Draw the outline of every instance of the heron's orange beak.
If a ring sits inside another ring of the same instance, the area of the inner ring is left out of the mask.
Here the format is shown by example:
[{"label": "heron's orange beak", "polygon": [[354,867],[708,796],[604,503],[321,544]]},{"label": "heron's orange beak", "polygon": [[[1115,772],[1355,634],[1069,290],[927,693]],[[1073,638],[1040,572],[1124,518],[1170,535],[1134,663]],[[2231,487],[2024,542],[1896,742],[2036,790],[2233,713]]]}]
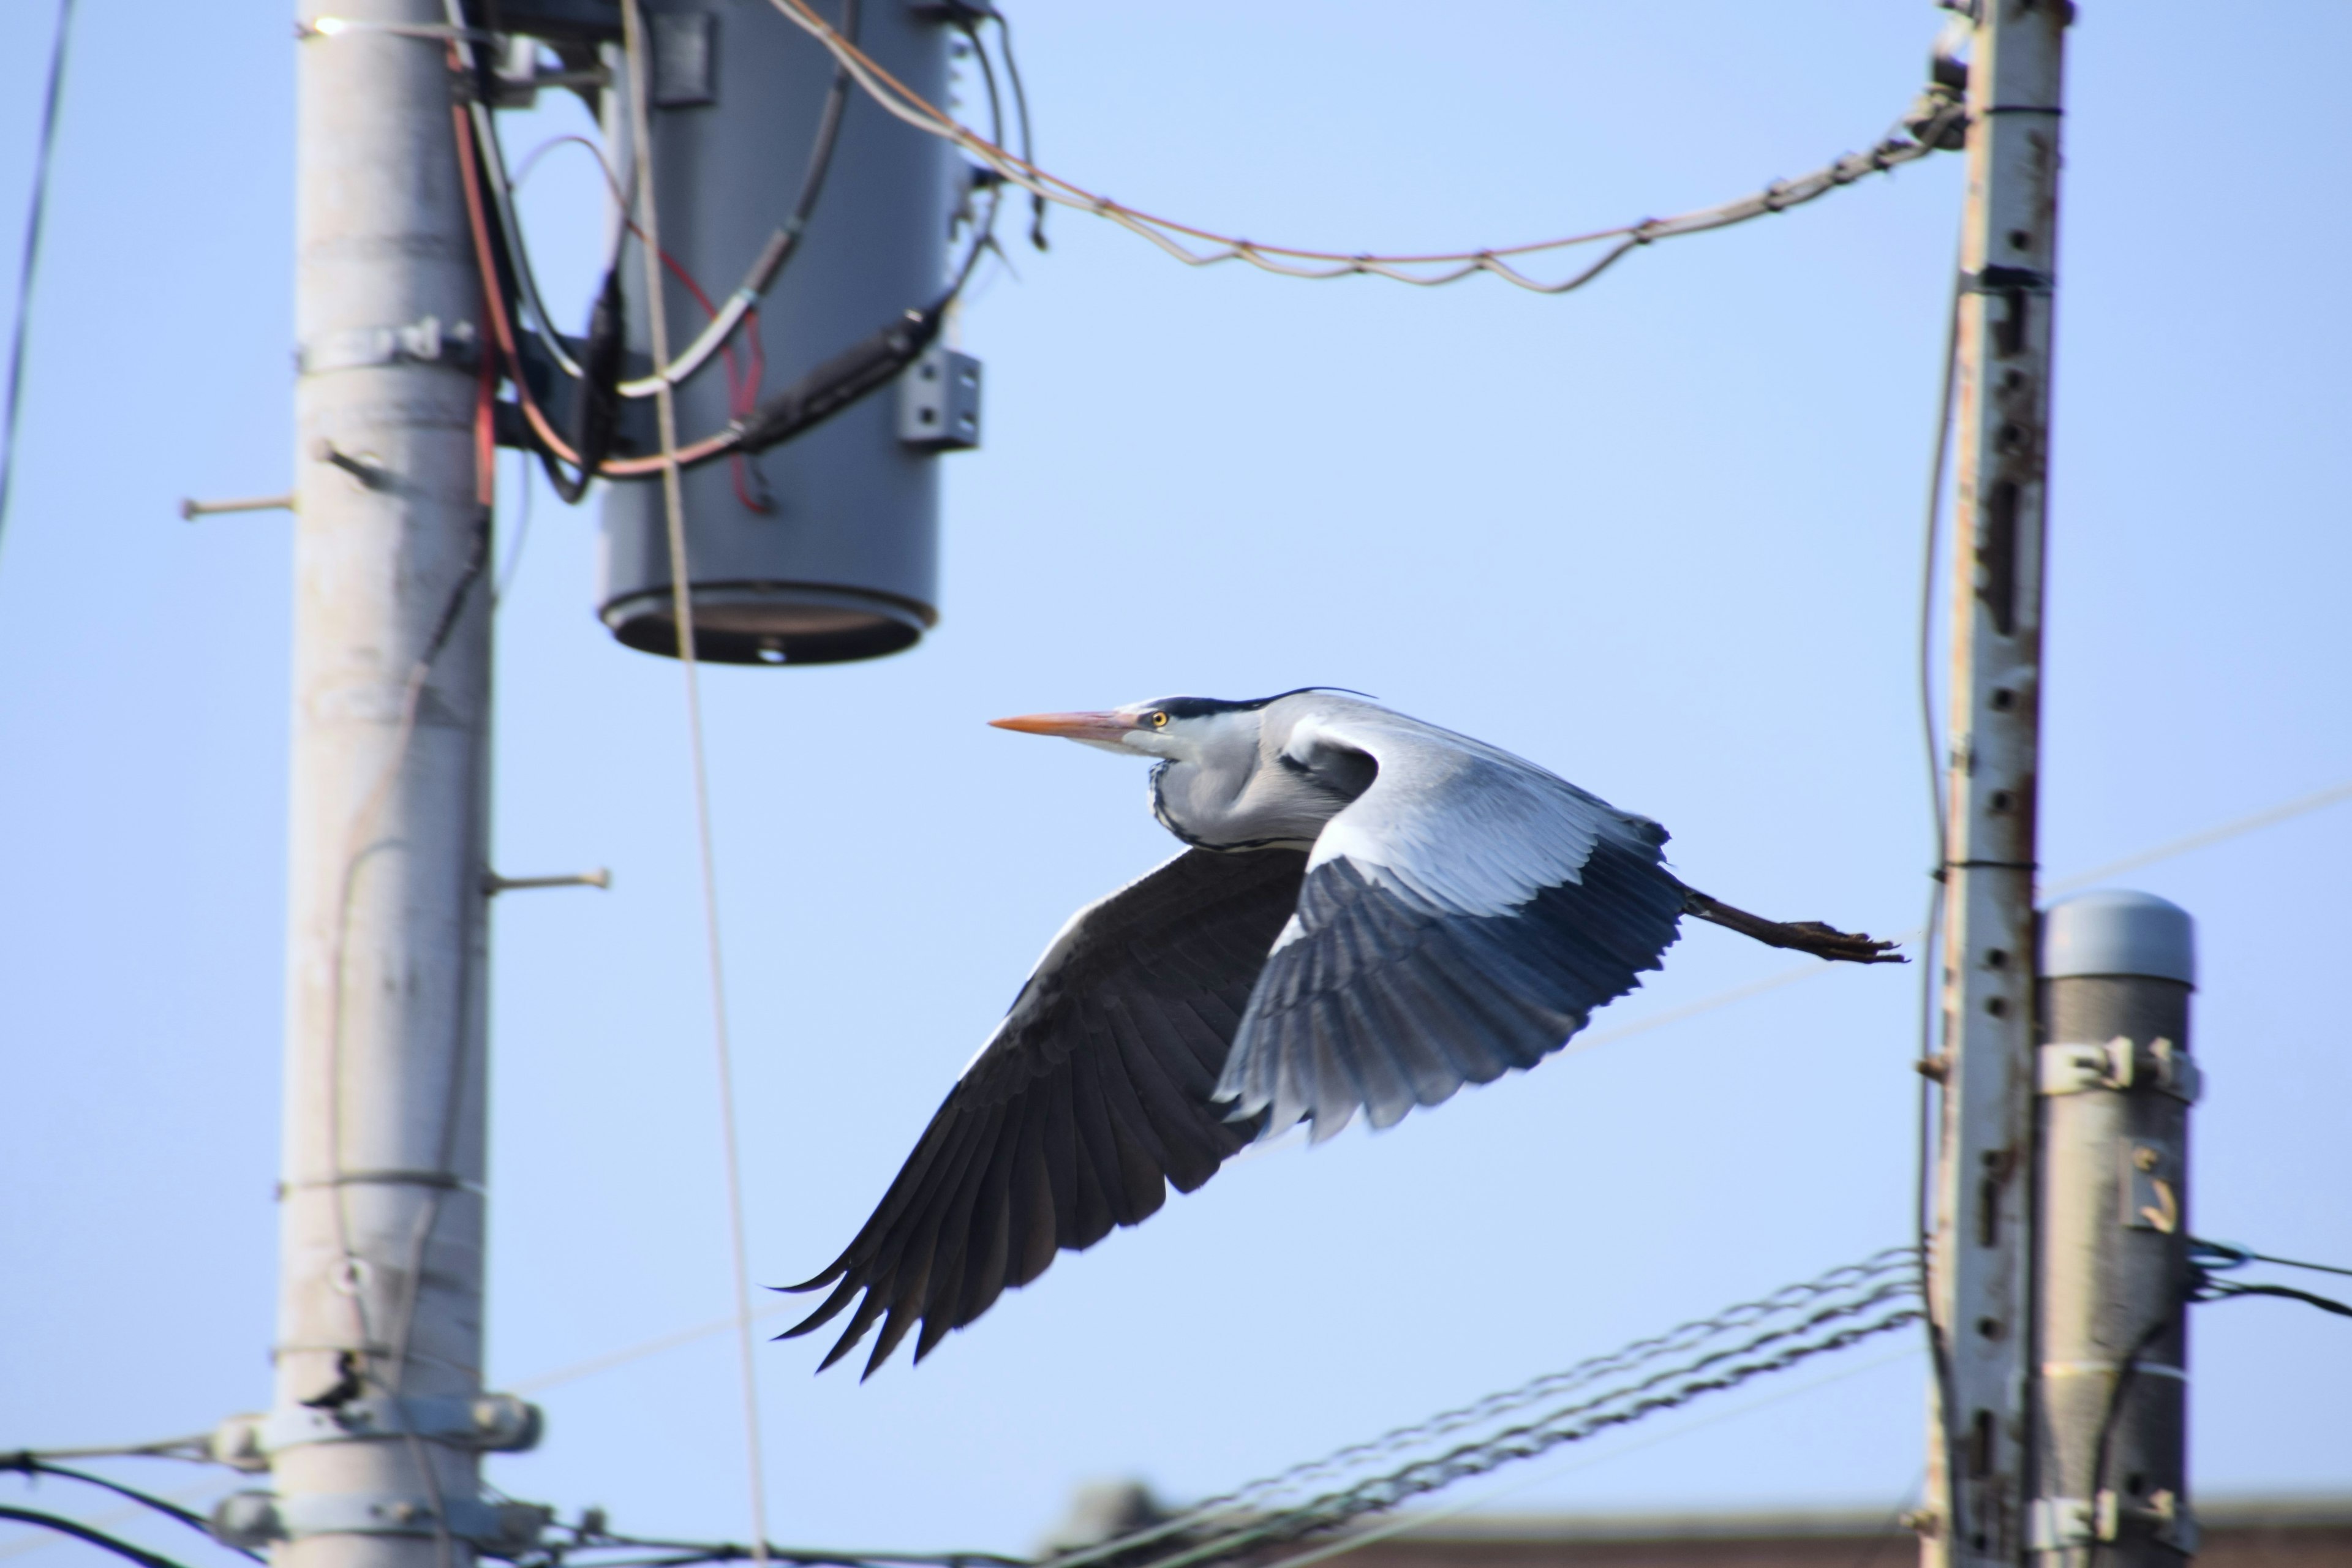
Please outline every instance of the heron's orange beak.
[{"label": "heron's orange beak", "polygon": [[1125,734],[1138,726],[1132,716],[1108,711],[1030,714],[989,721],[991,726],[1023,732],[1087,741],[1117,742]]}]

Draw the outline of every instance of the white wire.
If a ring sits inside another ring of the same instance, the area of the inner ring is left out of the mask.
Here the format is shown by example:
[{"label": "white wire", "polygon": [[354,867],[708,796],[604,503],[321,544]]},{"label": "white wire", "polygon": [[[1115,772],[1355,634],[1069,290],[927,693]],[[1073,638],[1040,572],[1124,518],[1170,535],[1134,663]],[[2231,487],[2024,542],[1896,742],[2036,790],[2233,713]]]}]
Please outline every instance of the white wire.
[{"label": "white wire", "polygon": [[[751,1521],[751,1556],[759,1568],[768,1565],[765,1479],[748,1262],[709,784],[679,470],[674,389],[665,381],[656,394],[673,604],[687,712],[716,1066]],[[640,0],[624,0],[625,46],[628,72],[634,163],[640,216],[652,359],[657,365],[670,363],[660,261],[660,233],[654,180],[644,26]]]}]

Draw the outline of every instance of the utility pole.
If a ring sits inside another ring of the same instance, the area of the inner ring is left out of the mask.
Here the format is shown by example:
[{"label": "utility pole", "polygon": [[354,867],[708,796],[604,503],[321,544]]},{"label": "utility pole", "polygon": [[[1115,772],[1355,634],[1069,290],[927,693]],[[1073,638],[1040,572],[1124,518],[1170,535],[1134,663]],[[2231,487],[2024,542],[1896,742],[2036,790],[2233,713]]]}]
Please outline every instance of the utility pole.
[{"label": "utility pole", "polygon": [[273,1408],[223,1430],[223,1457],[272,1472],[272,1491],[230,1498],[215,1516],[218,1532],[248,1546],[270,1542],[280,1568],[469,1568],[477,1544],[529,1538],[544,1514],[488,1504],[479,1494],[478,1450],[529,1446],[538,1423],[530,1406],[481,1392],[485,1208],[487,829],[490,656],[487,414],[482,307],[454,141],[450,26],[439,0],[341,0],[297,43],[296,528],[287,1025],[279,1306]]},{"label": "utility pole", "polygon": [[1943,1056],[1932,1065],[1943,1086],[1928,1294],[1937,1335],[1923,1568],[1986,1568],[2021,1561],[2027,1478],[2034,1021],[2032,987],[2041,647],[2063,42],[2072,0],[1978,0],[1969,83],[1969,177],[1957,328],[1957,511],[1953,531],[1950,691],[1942,972]]},{"label": "utility pole", "polygon": [[2186,1501],[2186,1286],[2189,1282],[2187,1123],[2200,1081],[2189,1050],[2189,1000],[2194,983],[2194,926],[2185,910],[2152,895],[2108,890],[2063,900],[2044,914],[2041,968],[2040,1133],[2037,1161],[2035,1452],[2026,1542],[2040,1568],[2177,1568],[2198,1542]]}]

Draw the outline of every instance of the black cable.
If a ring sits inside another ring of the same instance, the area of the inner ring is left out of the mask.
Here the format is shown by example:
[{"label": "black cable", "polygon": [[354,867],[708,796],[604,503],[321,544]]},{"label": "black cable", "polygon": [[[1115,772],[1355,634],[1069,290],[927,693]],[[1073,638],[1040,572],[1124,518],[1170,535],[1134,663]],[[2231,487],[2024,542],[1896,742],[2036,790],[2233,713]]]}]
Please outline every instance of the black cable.
[{"label": "black cable", "polygon": [[[763,255],[760,266],[772,269],[763,272],[753,269],[760,281],[752,285],[754,291],[764,294],[791,256],[814,213],[829,174],[854,80],[846,67],[836,63],[800,194],[785,226],[778,231],[782,237],[783,250],[771,264]],[[860,0],[844,0],[842,22],[838,30],[853,46],[859,40]]]},{"label": "black cable", "polygon": [[30,1476],[47,1475],[97,1486],[169,1516],[186,1525],[209,1532],[210,1526],[204,1517],[166,1500],[93,1474],[48,1463],[28,1450],[0,1458],[0,1470],[13,1470]]},{"label": "black cable", "polygon": [[8,1506],[0,1506],[0,1518],[33,1524],[73,1536],[140,1564],[144,1568],[186,1568],[184,1564],[138,1547],[63,1516]]},{"label": "black cable", "polygon": [[2271,1296],[2295,1300],[2336,1315],[2352,1318],[2352,1305],[2290,1287],[2263,1284],[2242,1284],[2213,1281],[2207,1284],[2203,1291],[2196,1299],[2201,1301],[2212,1301],[2249,1296]]},{"label": "black cable", "polygon": [[[677,459],[682,469],[740,453],[759,452],[805,433],[898,377],[935,341],[947,312],[966,288],[983,252],[995,247],[994,228],[1002,201],[992,191],[987,216],[945,291],[927,307],[908,309],[898,319],[827,361],[715,435],[688,443],[694,453]],[[516,321],[514,272],[498,225],[485,223],[480,238],[491,258],[485,287],[495,290],[508,321]],[[583,492],[593,468],[583,469],[577,482],[561,470],[562,459],[526,421],[531,449],[538,451],[559,494]],[[482,148],[474,146],[467,173],[485,192],[495,184]],[[509,354],[508,377],[521,385],[528,385],[519,338]]]},{"label": "black cable", "polygon": [[578,390],[571,440],[579,463],[576,477],[566,475],[551,453],[542,452],[542,459],[552,488],[564,504],[575,504],[585,495],[602,461],[610,452],[617,427],[621,401],[618,387],[624,360],[625,310],[618,259],[607,271],[592,311],[582,356],[583,379]]},{"label": "black cable", "polygon": [[21,258],[5,390],[5,410],[0,416],[0,536],[5,536],[18,439],[23,371],[31,304],[44,226],[48,180],[59,113],[74,0],[60,0],[49,65]]},{"label": "black cable", "polygon": [[[982,77],[990,108],[990,141],[1000,146],[1003,140],[1003,112],[995,73],[978,28],[979,20],[984,18],[988,12],[961,7],[954,14],[978,63]],[[982,243],[992,241],[1002,204],[1003,178],[997,171],[973,167],[974,186],[985,183],[989,203],[985,218],[974,220],[975,236],[984,237]]]},{"label": "black cable", "polygon": [[473,531],[467,558],[459,578],[453,586],[432,635],[415,667],[419,674],[430,669],[452,635],[470,591],[482,575],[489,557],[491,528],[490,508],[480,508]]},{"label": "black cable", "polygon": [[[1010,22],[1001,7],[992,6],[992,14],[997,24],[1001,47],[1013,96],[1021,139],[1021,157],[1025,163],[1034,166],[1034,155],[1025,89],[1014,54]],[[1050,248],[1044,231],[1047,204],[1043,195],[1034,190],[1030,193],[1034,216],[1028,236],[1034,249],[1043,252]]]},{"label": "black cable", "polygon": [[[2160,1337],[2175,1325],[2191,1294],[2185,1290],[2177,1302],[2139,1334],[2120,1363],[2104,1411],[2093,1453],[2089,1487],[2095,1509],[2100,1494],[2106,1489],[2105,1478],[2113,1436],[2126,1395],[2136,1378],[2140,1360]],[[2095,1548],[2106,1542],[2094,1542]]]},{"label": "black cable", "polygon": [[2189,1243],[2192,1250],[2200,1250],[2210,1257],[2229,1259],[2226,1263],[2218,1266],[2233,1268],[2244,1263],[2259,1261],[2279,1266],[2348,1277],[2352,1277],[2352,1268],[2294,1259],[2261,1253],[2235,1244],[2216,1242],[2192,1237]]}]

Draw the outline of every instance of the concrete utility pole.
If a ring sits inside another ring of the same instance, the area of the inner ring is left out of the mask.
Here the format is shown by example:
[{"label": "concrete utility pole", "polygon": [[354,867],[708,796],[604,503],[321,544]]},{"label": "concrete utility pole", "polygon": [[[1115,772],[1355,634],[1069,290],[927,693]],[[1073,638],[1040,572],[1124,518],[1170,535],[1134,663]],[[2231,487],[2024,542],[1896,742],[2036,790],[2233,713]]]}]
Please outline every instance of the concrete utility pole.
[{"label": "concrete utility pole", "polygon": [[2032,983],[2041,641],[2063,42],[2071,0],[1979,0],[1969,82],[1969,177],[1958,331],[1957,506],[1954,537],[1943,974],[1942,1110],[1929,1294],[1939,1341],[1931,1405],[1929,1493],[1922,1533],[1925,1568],[2017,1564],[2024,1552],[2029,1334],[2030,1184],[2034,1075]]},{"label": "concrete utility pole", "polygon": [[482,309],[455,149],[448,27],[439,0],[336,0],[333,16],[298,43],[297,475],[289,955],[279,1314],[273,1409],[223,1430],[223,1456],[272,1472],[273,1490],[228,1499],[215,1529],[295,1568],[467,1568],[477,1542],[529,1538],[542,1515],[488,1504],[478,1490],[478,1449],[529,1446],[536,1412],[481,1390],[486,1087],[486,853],[490,662],[487,487],[478,454]]},{"label": "concrete utility pole", "polygon": [[2189,1265],[2187,1132],[2200,1077],[2189,1052],[2189,998],[2194,984],[2194,928],[2185,910],[2147,894],[2109,891],[2073,898],[2047,910],[2042,928],[2039,1091],[2043,1100],[2037,1163],[2035,1455],[2026,1545],[2042,1567],[2177,1568],[2198,1542],[2186,1501],[2186,1301]]}]

